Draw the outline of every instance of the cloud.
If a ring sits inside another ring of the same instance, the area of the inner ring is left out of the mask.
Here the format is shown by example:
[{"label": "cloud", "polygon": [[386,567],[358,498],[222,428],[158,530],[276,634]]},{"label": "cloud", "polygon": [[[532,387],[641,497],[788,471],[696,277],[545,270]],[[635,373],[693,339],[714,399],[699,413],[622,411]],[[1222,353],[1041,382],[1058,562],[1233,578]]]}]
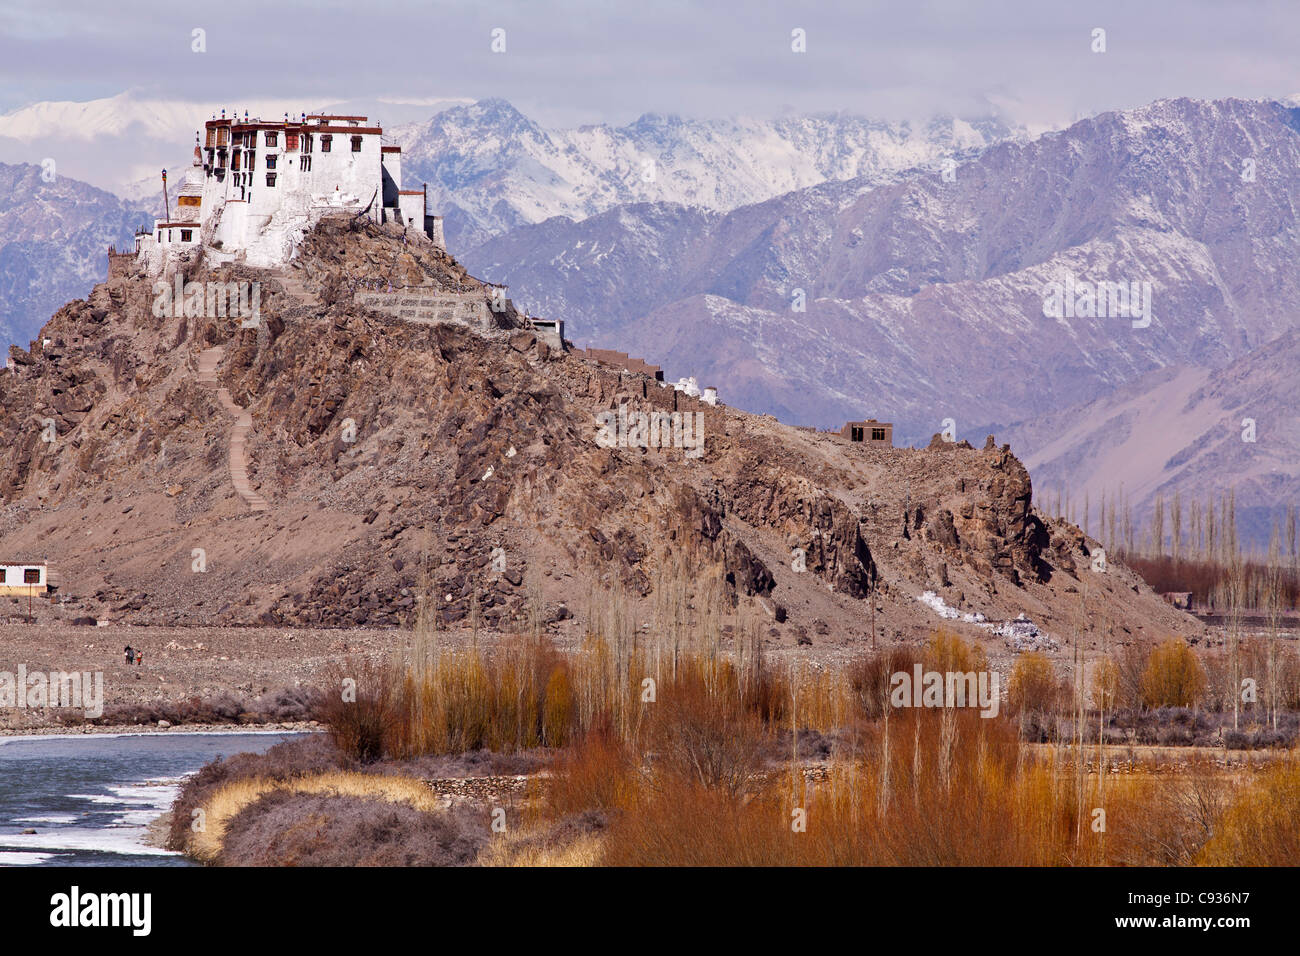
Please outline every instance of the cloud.
[{"label": "cloud", "polygon": [[[648,111],[694,115],[769,115],[783,111],[846,110],[889,118],[969,113],[999,104],[1021,122],[1059,123],[1083,114],[1135,105],[1164,96],[1282,96],[1297,88],[1291,61],[1300,22],[1292,4],[1263,0],[1225,5],[1204,0],[1103,0],[1073,8],[1027,0],[973,4],[951,0],[923,0],[906,4],[841,0],[820,4],[725,0],[715,3],[610,4],[596,0],[475,4],[373,0],[365,5],[288,1],[269,4],[237,0],[212,8],[72,1],[53,13],[37,8],[1,10],[0,67],[6,109],[45,99],[94,99],[138,87],[165,99],[370,98],[406,103],[447,98],[502,96],[545,123],[558,124],[587,120],[624,122]],[[807,53],[792,53],[789,36],[796,26],[807,32]],[[1091,53],[1091,30],[1107,30],[1107,53]],[[506,53],[491,53],[491,30],[506,30]],[[191,52],[192,30],[205,29],[206,53]]]}]

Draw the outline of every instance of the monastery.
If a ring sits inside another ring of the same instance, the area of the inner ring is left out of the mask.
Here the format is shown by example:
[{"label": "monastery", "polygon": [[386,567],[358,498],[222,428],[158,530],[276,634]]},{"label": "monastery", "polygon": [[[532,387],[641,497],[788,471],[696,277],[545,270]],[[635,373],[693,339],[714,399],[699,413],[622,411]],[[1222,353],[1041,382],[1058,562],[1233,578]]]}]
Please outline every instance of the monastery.
[{"label": "monastery", "polygon": [[[383,130],[363,116],[303,114],[296,120],[268,121],[257,118],[227,118],[223,109],[221,117],[209,120],[196,139],[193,163],[161,220],[156,220],[152,233],[137,236],[136,254],[150,274],[159,274],[178,253],[201,246],[210,262],[239,261],[254,267],[272,268],[287,263],[304,236],[326,214],[352,213],[379,223],[395,223],[445,249],[441,217],[429,214],[426,189],[401,189],[401,146],[383,144]],[[169,189],[164,170],[163,194]]]}]

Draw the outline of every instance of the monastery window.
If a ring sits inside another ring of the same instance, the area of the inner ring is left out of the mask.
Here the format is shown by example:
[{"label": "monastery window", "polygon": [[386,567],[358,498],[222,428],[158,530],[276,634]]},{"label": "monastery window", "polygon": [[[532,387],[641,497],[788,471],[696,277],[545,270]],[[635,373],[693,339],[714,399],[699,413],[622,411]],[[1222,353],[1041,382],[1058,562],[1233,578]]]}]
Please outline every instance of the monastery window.
[{"label": "monastery window", "polygon": [[362,137],[358,135],[351,136],[351,144],[352,152],[360,152],[362,148]]},{"label": "monastery window", "polygon": [[268,147],[278,146],[278,133],[275,131],[267,131],[265,134],[265,140]]},{"label": "monastery window", "polygon": [[6,573],[6,569],[0,567],[0,584],[5,583],[6,578],[5,577]]},{"label": "monastery window", "polygon": [[886,441],[886,430],[883,428],[872,428],[871,441]]},{"label": "monastery window", "polygon": [[305,171],[311,171],[311,156],[301,156],[301,168]]},{"label": "monastery window", "polygon": [[187,229],[183,229],[181,232],[181,241],[187,243],[192,241],[192,230]]},{"label": "monastery window", "polygon": [[229,131],[229,127],[224,127],[217,129],[217,144],[220,148],[226,146],[228,142]]},{"label": "monastery window", "polygon": [[313,142],[313,138],[312,134],[303,134],[302,139],[302,152],[308,154],[312,152]]},{"label": "monastery window", "polygon": [[251,151],[247,152],[247,170],[251,172],[256,169],[256,153]]},{"label": "monastery window", "polygon": [[25,568],[23,572],[24,579],[24,583],[29,584],[38,584],[40,581],[40,570],[37,568]]},{"label": "monastery window", "polygon": [[231,168],[233,172],[241,169],[241,153],[237,151],[232,156]]},{"label": "monastery window", "polygon": [[210,149],[214,146],[214,138],[215,130],[209,127],[206,132],[205,146]]},{"label": "monastery window", "polygon": [[268,154],[266,158],[266,168],[269,170],[273,170],[277,168],[277,160],[278,154]]},{"label": "monastery window", "polygon": [[321,152],[330,152],[331,150],[332,135],[328,134],[322,134],[321,139]]},{"label": "monastery window", "polygon": [[277,173],[272,172],[268,172],[266,175],[266,181],[269,188],[275,186]]},{"label": "monastery window", "polygon": [[851,426],[850,441],[859,442],[863,441],[864,431],[862,427],[856,426]]},{"label": "monastery window", "polygon": [[286,132],[286,150],[297,150],[299,145],[299,134],[294,132]]}]

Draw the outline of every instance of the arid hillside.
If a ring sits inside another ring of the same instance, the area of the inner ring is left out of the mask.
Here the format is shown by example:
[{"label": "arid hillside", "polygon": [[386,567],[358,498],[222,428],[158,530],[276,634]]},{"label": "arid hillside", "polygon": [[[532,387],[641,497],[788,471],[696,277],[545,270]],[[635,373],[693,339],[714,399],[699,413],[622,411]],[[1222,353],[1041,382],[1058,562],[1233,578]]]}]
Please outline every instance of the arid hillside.
[{"label": "arid hillside", "polygon": [[[1023,613],[1063,647],[1080,631],[1088,642],[1201,631],[1196,621],[1168,607],[1128,570],[1104,560],[1075,526],[1047,522],[1032,511],[1029,474],[1006,446],[935,442],[926,450],[874,449],[723,406],[710,407],[645,377],[547,346],[517,312],[495,313],[491,330],[400,321],[361,306],[362,294],[377,281],[489,297],[491,291],[430,244],[405,242],[378,227],[327,221],[310,237],[291,270],[210,272],[200,258],[184,265],[184,280],[260,283],[261,318],[249,328],[237,318],[157,316],[151,278],[119,274],[59,311],[0,381],[0,548],[4,558],[49,559],[60,571],[63,586],[41,615],[160,625],[401,626],[427,597],[441,620],[508,629],[527,617],[570,628],[611,605],[633,609],[635,628],[696,612],[710,587],[776,643],[840,647],[893,639],[925,635],[952,613],[948,626],[1001,644],[1013,638],[992,628]],[[604,447],[598,414],[626,410],[695,413],[704,449]]]}]

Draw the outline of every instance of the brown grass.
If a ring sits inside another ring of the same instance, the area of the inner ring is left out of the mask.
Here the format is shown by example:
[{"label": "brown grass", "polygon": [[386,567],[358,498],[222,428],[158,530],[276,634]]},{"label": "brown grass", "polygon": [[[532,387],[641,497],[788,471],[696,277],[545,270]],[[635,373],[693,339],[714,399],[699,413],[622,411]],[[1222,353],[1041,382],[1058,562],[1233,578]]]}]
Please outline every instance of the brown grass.
[{"label": "brown grass", "polygon": [[1211,866],[1281,866],[1294,867],[1300,864],[1300,763],[1294,754],[1291,759],[1267,768],[1224,813],[1197,858],[1198,863]]}]

